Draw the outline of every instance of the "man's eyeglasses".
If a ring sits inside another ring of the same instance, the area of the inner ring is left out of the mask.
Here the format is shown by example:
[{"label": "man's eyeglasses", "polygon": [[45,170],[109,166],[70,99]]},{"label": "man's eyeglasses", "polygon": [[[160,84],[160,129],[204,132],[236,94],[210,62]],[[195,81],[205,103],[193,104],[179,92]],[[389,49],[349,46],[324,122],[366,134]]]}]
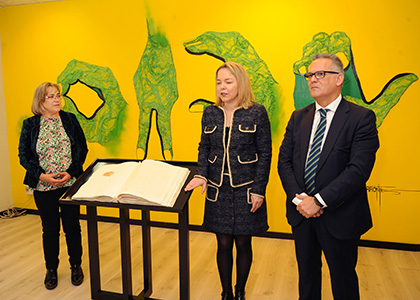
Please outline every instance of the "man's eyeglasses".
[{"label": "man's eyeglasses", "polygon": [[316,79],[321,79],[325,77],[326,73],[337,74],[339,74],[339,72],[333,71],[328,71],[321,70],[319,71],[313,72],[315,73],[308,72],[302,75],[304,76],[306,80],[309,80],[313,77],[311,76],[315,76]]},{"label": "man's eyeglasses", "polygon": [[54,95],[48,95],[47,94],[46,99],[55,99],[53,98],[61,99],[62,97],[62,95],[61,94],[58,94]]}]

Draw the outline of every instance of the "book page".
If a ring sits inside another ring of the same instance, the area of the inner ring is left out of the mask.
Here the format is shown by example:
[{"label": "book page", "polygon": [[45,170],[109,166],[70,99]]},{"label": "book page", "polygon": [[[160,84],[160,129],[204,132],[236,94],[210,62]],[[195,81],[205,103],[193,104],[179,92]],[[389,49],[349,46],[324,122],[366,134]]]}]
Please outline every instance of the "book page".
[{"label": "book page", "polygon": [[133,161],[118,163],[117,164],[113,163],[102,165],[94,171],[90,177],[79,189],[72,197],[73,200],[89,200],[106,201],[117,202],[116,196],[120,193],[122,187],[133,171],[139,164],[139,162]]},{"label": "book page", "polygon": [[179,194],[181,189],[187,178],[190,171],[188,168],[180,167],[163,162],[151,160],[144,160],[141,165],[134,170],[126,184],[122,188],[122,193],[118,196],[119,202],[126,203],[126,202],[135,203],[133,196],[140,198],[137,204],[160,205],[171,207],[173,206]]}]

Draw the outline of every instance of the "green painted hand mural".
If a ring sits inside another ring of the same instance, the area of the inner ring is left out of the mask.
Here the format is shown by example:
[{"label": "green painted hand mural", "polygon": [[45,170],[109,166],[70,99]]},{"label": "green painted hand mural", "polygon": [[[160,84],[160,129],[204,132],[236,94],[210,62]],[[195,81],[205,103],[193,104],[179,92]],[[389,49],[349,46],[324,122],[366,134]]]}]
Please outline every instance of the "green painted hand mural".
[{"label": "green painted hand mural", "polygon": [[[275,132],[279,124],[279,104],[281,96],[277,89],[277,83],[271,74],[265,62],[260,58],[255,50],[249,42],[238,32],[206,32],[194,39],[185,43],[184,46],[189,53],[199,55],[206,54],[214,57],[222,61],[232,61],[243,65],[246,69],[249,75],[256,101],[266,107],[270,119],[273,132]],[[198,104],[206,106],[212,103],[202,99],[196,99],[190,106]]]},{"label": "green painted hand mural", "polygon": [[[97,66],[72,59],[57,80],[62,85],[65,102],[64,110],[75,113],[84,130],[88,142],[97,142],[108,147],[118,146],[122,127],[125,120],[127,104],[120,92],[118,83],[109,68]],[[176,74],[170,44],[164,34],[157,29],[150,18],[148,22],[148,41],[133,79],[140,111],[139,124],[139,135],[137,148],[143,150],[146,158],[153,110],[156,112],[157,129],[162,143],[162,153],[164,158],[166,149],[173,158],[170,119],[171,110],[178,97]],[[343,53],[350,64],[345,68],[345,80],[342,92],[345,97],[351,101],[374,110],[377,116],[377,126],[379,127],[390,109],[397,103],[404,92],[418,77],[410,72],[396,75],[372,101],[366,101],[355,69],[350,40],[344,32],[336,32],[330,35],[320,33],[314,36],[313,41],[304,46],[303,57],[294,64],[295,84],[294,98],[296,109],[304,107],[314,101],[309,93],[306,81],[300,71],[309,67],[312,55],[320,52]],[[241,64],[247,69],[257,101],[266,106],[274,133],[280,122],[279,109],[281,95],[278,91],[278,87],[265,62],[261,60],[251,44],[237,32],[207,32],[183,45],[189,53],[199,55],[206,54],[223,61],[233,61]],[[89,118],[79,110],[76,104],[68,95],[71,86],[79,82],[96,92],[102,103]],[[190,108],[197,105],[207,106],[213,102],[203,99],[197,99],[190,104]]]},{"label": "green painted hand mural", "polygon": [[173,157],[170,120],[170,115],[172,107],[178,97],[176,74],[170,45],[166,37],[154,26],[153,22],[150,18],[148,21],[148,41],[139,65],[133,79],[135,87],[138,103],[140,110],[138,147],[144,151],[144,157],[147,157],[147,147],[150,131],[152,111],[156,110],[157,125],[163,149],[162,154],[165,159],[164,149],[170,151],[171,157]]},{"label": "green painted hand mural", "polygon": [[[86,138],[89,142],[96,142],[103,145],[111,142],[115,145],[119,139],[125,118],[125,112],[127,105],[120,91],[118,83],[113,75],[112,71],[108,68],[97,66],[76,60],[72,60],[68,64],[64,71],[58,77],[57,82],[61,84],[65,103],[63,109],[67,111],[75,114],[84,130]],[[91,117],[86,117],[78,108],[74,101],[67,96],[71,85],[75,84],[81,82],[96,92],[98,96],[103,102]]]},{"label": "green painted hand mural", "polygon": [[396,75],[388,82],[380,93],[371,101],[367,101],[361,88],[361,84],[357,75],[352,52],[350,38],[343,32],[335,32],[330,35],[322,32],[315,35],[312,41],[304,46],[302,59],[294,63],[293,70],[295,77],[295,88],[294,92],[295,108],[300,109],[310,104],[315,101],[310,95],[307,82],[300,71],[303,67],[306,73],[312,60],[312,55],[319,53],[343,53],[347,59],[349,63],[345,70],[345,78],[342,91],[343,96],[350,101],[373,110],[377,117],[377,128],[381,125],[384,119],[393,106],[399,101],[402,95],[411,84],[419,78],[413,73],[404,73]]}]

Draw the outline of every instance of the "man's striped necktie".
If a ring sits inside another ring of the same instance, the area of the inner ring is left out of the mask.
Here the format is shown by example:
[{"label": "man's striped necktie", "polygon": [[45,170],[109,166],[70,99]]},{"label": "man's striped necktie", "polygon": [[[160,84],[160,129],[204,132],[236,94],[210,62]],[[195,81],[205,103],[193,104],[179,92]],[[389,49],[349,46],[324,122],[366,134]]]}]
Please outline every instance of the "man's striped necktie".
[{"label": "man's striped necktie", "polygon": [[316,173],[321,151],[321,147],[326,127],[326,115],[328,110],[320,108],[319,110],[320,116],[320,120],[318,125],[314,136],[312,142],[309,155],[306,164],[304,177],[305,183],[306,191],[308,195],[312,195],[315,189],[315,179]]}]

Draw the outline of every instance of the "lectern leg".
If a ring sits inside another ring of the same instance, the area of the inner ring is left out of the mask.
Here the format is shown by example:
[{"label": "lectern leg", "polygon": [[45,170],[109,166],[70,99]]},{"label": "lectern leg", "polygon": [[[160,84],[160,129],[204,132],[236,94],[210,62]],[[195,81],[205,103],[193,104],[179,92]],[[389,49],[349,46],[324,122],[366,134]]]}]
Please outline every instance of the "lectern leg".
[{"label": "lectern leg", "polygon": [[180,300],[190,300],[190,270],[189,247],[189,215],[188,202],[184,207],[182,212],[179,213],[179,257],[180,291]]},{"label": "lectern leg", "polygon": [[123,299],[128,300],[132,298],[132,279],[131,256],[131,245],[130,232],[129,213],[129,209],[120,208],[120,230],[121,254],[122,272],[123,294]]},{"label": "lectern leg", "polygon": [[151,241],[150,218],[150,211],[142,210],[142,230],[143,252],[143,265],[144,287],[144,296],[147,297],[152,294],[152,276],[151,253]]},{"label": "lectern leg", "polygon": [[89,259],[90,276],[91,288],[91,295],[92,299],[99,299],[100,295],[101,288],[100,271],[99,257],[98,234],[98,229],[97,210],[96,206],[87,206],[87,217],[88,237]]}]

